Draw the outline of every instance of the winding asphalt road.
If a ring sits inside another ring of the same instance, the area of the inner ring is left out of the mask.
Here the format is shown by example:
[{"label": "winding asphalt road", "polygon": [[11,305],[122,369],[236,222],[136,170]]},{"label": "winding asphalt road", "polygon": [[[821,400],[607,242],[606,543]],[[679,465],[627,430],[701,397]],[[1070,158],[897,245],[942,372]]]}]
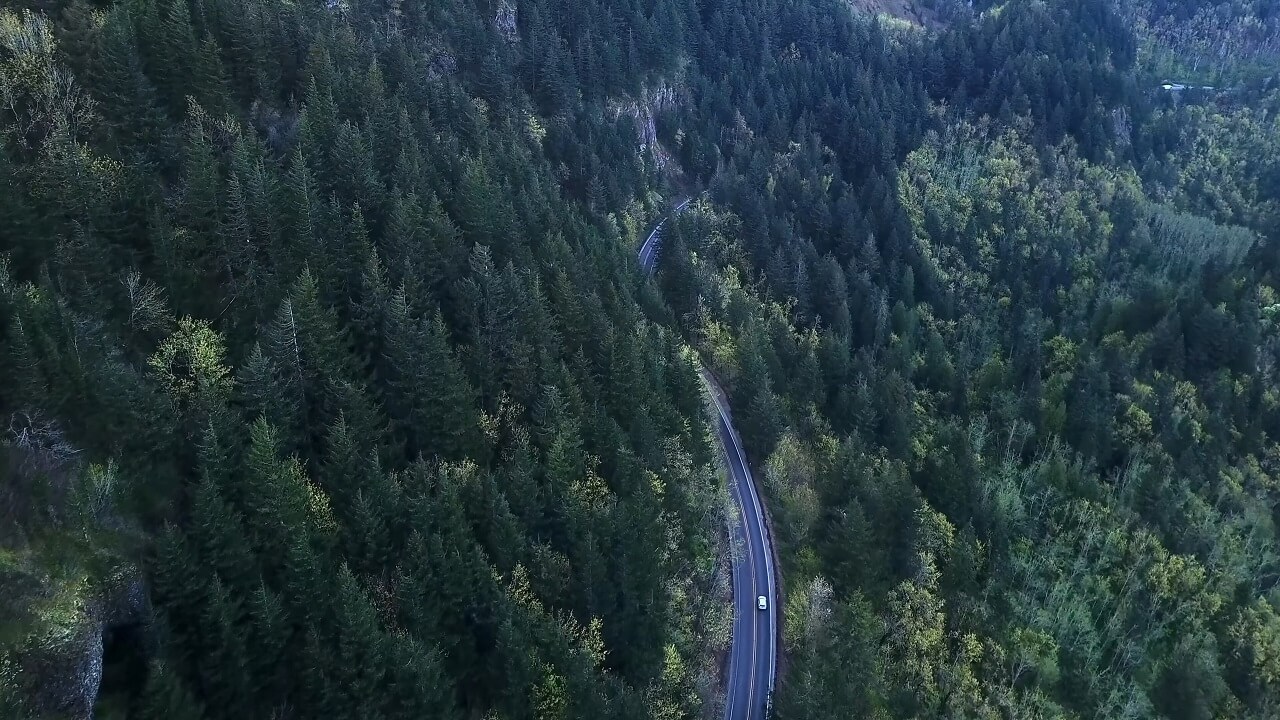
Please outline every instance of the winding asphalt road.
[{"label": "winding asphalt road", "polygon": [[[766,720],[776,679],[777,651],[777,594],[771,542],[758,492],[739,435],[734,428],[726,394],[705,366],[701,371],[704,383],[717,408],[717,431],[726,455],[726,463],[731,476],[730,491],[737,512],[731,520],[730,541],[733,576],[734,620],[726,695],[725,720]],[[652,272],[659,253],[664,218],[647,237],[638,254],[638,259],[645,272]],[[767,598],[766,610],[758,609],[757,603],[760,596]],[[691,200],[685,200],[674,208],[673,213],[683,210]]]},{"label": "winding asphalt road", "polygon": [[[652,273],[656,263],[660,247],[661,231],[667,219],[665,216],[654,228],[641,246],[638,255],[639,263],[646,272]],[[672,214],[680,212],[691,202],[692,197],[683,201],[674,207]]]}]

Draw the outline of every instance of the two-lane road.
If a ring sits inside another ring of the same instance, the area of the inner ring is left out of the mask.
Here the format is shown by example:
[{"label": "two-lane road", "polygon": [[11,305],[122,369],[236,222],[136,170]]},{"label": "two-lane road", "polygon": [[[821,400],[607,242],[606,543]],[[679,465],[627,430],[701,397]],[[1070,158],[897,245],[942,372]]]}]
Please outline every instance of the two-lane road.
[{"label": "two-lane road", "polygon": [[[652,272],[658,256],[662,228],[668,218],[664,217],[654,228],[645,240],[638,253],[638,259],[641,266],[646,272]],[[684,209],[693,198],[684,200],[674,207],[672,214],[677,213]]]},{"label": "two-lane road", "polygon": [[[730,478],[730,491],[739,514],[731,528],[735,617],[730,655],[725,718],[729,720],[762,720],[766,717],[776,677],[777,599],[771,544],[758,492],[723,392],[705,367],[701,373],[717,408],[717,430],[725,451]],[[761,595],[766,598],[766,610],[760,610],[756,601]]]},{"label": "two-lane road", "polygon": [[[771,539],[768,532],[761,503],[740,438],[732,423],[732,416],[725,394],[708,370],[702,368],[702,378],[717,410],[717,433],[724,449],[730,478],[730,493],[737,511],[731,521],[730,536],[733,582],[734,621],[727,679],[725,713],[726,720],[766,720],[776,678],[777,598]],[[645,271],[652,272],[659,253],[664,218],[647,237],[638,254],[638,260]],[[684,209],[691,200],[685,200],[674,208],[673,213]],[[766,610],[758,609],[758,599],[766,597]]]}]

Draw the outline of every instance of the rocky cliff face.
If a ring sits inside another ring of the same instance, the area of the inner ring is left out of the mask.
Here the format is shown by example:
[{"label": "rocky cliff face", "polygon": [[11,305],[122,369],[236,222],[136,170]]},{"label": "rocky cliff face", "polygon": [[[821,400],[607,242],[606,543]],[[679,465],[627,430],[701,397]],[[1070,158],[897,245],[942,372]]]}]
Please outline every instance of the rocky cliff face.
[{"label": "rocky cliff face", "polygon": [[23,655],[19,662],[23,675],[37,683],[28,689],[27,711],[35,718],[50,717],[80,719],[92,718],[94,706],[102,679],[104,655],[104,637],[110,630],[144,622],[149,618],[150,610],[146,588],[141,576],[136,573],[126,577],[100,596],[85,602],[79,622],[59,637],[48,638],[35,649]]},{"label": "rocky cliff face", "polygon": [[509,0],[502,0],[498,3],[493,23],[495,30],[508,42],[517,42],[519,38],[517,22],[517,12],[515,4]]},{"label": "rocky cliff face", "polygon": [[672,160],[668,152],[662,147],[657,136],[656,119],[660,112],[676,107],[678,96],[675,88],[664,81],[654,88],[645,88],[639,98],[628,101],[612,101],[607,109],[612,119],[624,114],[633,118],[637,132],[637,148],[640,153],[650,152],[660,170]]}]

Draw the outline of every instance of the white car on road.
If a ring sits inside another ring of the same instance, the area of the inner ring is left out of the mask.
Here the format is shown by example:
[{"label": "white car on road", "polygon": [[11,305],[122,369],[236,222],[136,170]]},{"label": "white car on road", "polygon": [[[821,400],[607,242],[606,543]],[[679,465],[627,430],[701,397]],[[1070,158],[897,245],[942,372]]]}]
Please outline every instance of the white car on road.
[{"label": "white car on road", "polygon": [[762,611],[767,609],[767,601],[766,596],[760,595],[757,599],[757,608]]}]

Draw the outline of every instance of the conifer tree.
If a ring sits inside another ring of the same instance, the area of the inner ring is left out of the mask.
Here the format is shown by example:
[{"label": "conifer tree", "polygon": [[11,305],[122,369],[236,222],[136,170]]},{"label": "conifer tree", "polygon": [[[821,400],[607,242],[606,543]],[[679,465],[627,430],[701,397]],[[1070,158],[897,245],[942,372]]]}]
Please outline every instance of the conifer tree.
[{"label": "conifer tree", "polygon": [[274,261],[278,273],[286,273],[285,278],[301,271],[303,265],[316,268],[315,273],[322,281],[331,279],[334,270],[331,266],[334,261],[328,252],[324,252],[317,244],[320,236],[316,226],[320,223],[321,201],[317,194],[316,185],[301,148],[295,148],[276,190],[278,197],[274,204],[279,210],[282,239],[281,256]]},{"label": "conifer tree", "polygon": [[389,669],[387,680],[389,691],[384,701],[385,713],[388,717],[413,717],[431,720],[452,720],[462,716],[456,705],[452,688],[445,674],[440,651],[436,649],[427,650],[421,643],[406,635],[391,634],[386,637],[385,655]]},{"label": "conifer tree", "polygon": [[175,527],[169,525],[158,538],[152,563],[151,576],[157,601],[161,603],[173,633],[181,641],[188,652],[194,651],[194,647],[184,645],[196,641],[200,631],[200,614],[210,591],[209,580],[196,561],[196,557],[189,544]]},{"label": "conifer tree", "polygon": [[299,388],[281,377],[282,373],[274,361],[263,350],[259,343],[254,343],[240,369],[237,378],[237,390],[246,411],[246,417],[251,419],[266,418],[273,427],[284,428],[288,438],[295,442],[302,436],[302,400],[298,394]]},{"label": "conifer tree", "polygon": [[215,569],[231,593],[244,594],[257,584],[256,562],[248,546],[244,529],[238,516],[222,497],[214,481],[207,479],[202,481],[196,491],[192,512],[193,516],[192,532],[197,552],[205,564]]},{"label": "conifer tree", "polygon": [[263,705],[278,706],[283,703],[291,684],[287,653],[293,629],[281,598],[264,584],[259,584],[249,597],[247,607],[250,631],[247,643],[250,679],[255,697]]},{"label": "conifer tree", "polygon": [[343,121],[337,128],[332,147],[331,164],[325,168],[327,176],[332,178],[334,191],[345,205],[358,205],[368,211],[376,212],[383,204],[384,187],[374,167],[372,157],[362,129],[348,121]]},{"label": "conifer tree", "polygon": [[392,376],[387,379],[389,407],[393,417],[405,431],[410,442],[408,448],[411,453],[457,459],[477,450],[478,418],[474,403],[474,395],[448,342],[444,324],[438,315],[424,320],[413,318],[405,295],[402,290],[392,299],[387,320],[386,347],[385,354]]},{"label": "conifer tree", "polygon": [[200,617],[202,642],[202,651],[196,659],[204,692],[210,700],[211,711],[218,716],[228,718],[240,717],[251,702],[247,644],[242,622],[244,610],[239,599],[232,596],[216,577],[211,583],[210,591]]},{"label": "conifer tree", "polygon": [[[162,95],[171,107],[180,108],[185,104],[193,77],[191,59],[197,46],[196,38],[191,23],[190,9],[186,0],[156,0],[154,8],[147,14],[153,16],[144,21],[143,28],[152,35],[146,40],[153,52],[149,68],[154,76]],[[154,18],[154,27],[149,21]]]},{"label": "conifer tree", "polygon": [[35,349],[24,327],[21,317],[14,317],[9,324],[6,335],[7,339],[4,365],[13,380],[13,402],[15,406],[35,410],[43,406],[47,401],[47,392],[40,365]]},{"label": "conifer tree", "polygon": [[336,637],[329,669],[329,680],[334,690],[331,708],[336,715],[347,717],[378,717],[383,700],[379,696],[387,669],[385,659],[385,637],[380,629],[373,609],[354,576],[347,567],[339,568],[335,591]]},{"label": "conifer tree", "polygon": [[172,671],[166,663],[157,659],[150,664],[140,703],[139,716],[145,720],[203,720],[206,716],[200,703],[178,675]]},{"label": "conifer tree", "polygon": [[291,539],[299,535],[307,537],[307,520],[309,500],[302,469],[294,459],[281,459],[279,434],[264,419],[258,418],[250,428],[249,446],[246,455],[242,494],[246,507],[246,521],[265,573],[272,578],[284,564]]},{"label": "conifer tree", "polygon": [[160,104],[160,99],[153,80],[144,73],[130,12],[124,5],[115,5],[106,13],[82,78],[100,102],[99,107],[109,129],[115,133],[114,142],[129,153],[135,153],[157,164],[171,163],[176,153],[173,131]]}]

